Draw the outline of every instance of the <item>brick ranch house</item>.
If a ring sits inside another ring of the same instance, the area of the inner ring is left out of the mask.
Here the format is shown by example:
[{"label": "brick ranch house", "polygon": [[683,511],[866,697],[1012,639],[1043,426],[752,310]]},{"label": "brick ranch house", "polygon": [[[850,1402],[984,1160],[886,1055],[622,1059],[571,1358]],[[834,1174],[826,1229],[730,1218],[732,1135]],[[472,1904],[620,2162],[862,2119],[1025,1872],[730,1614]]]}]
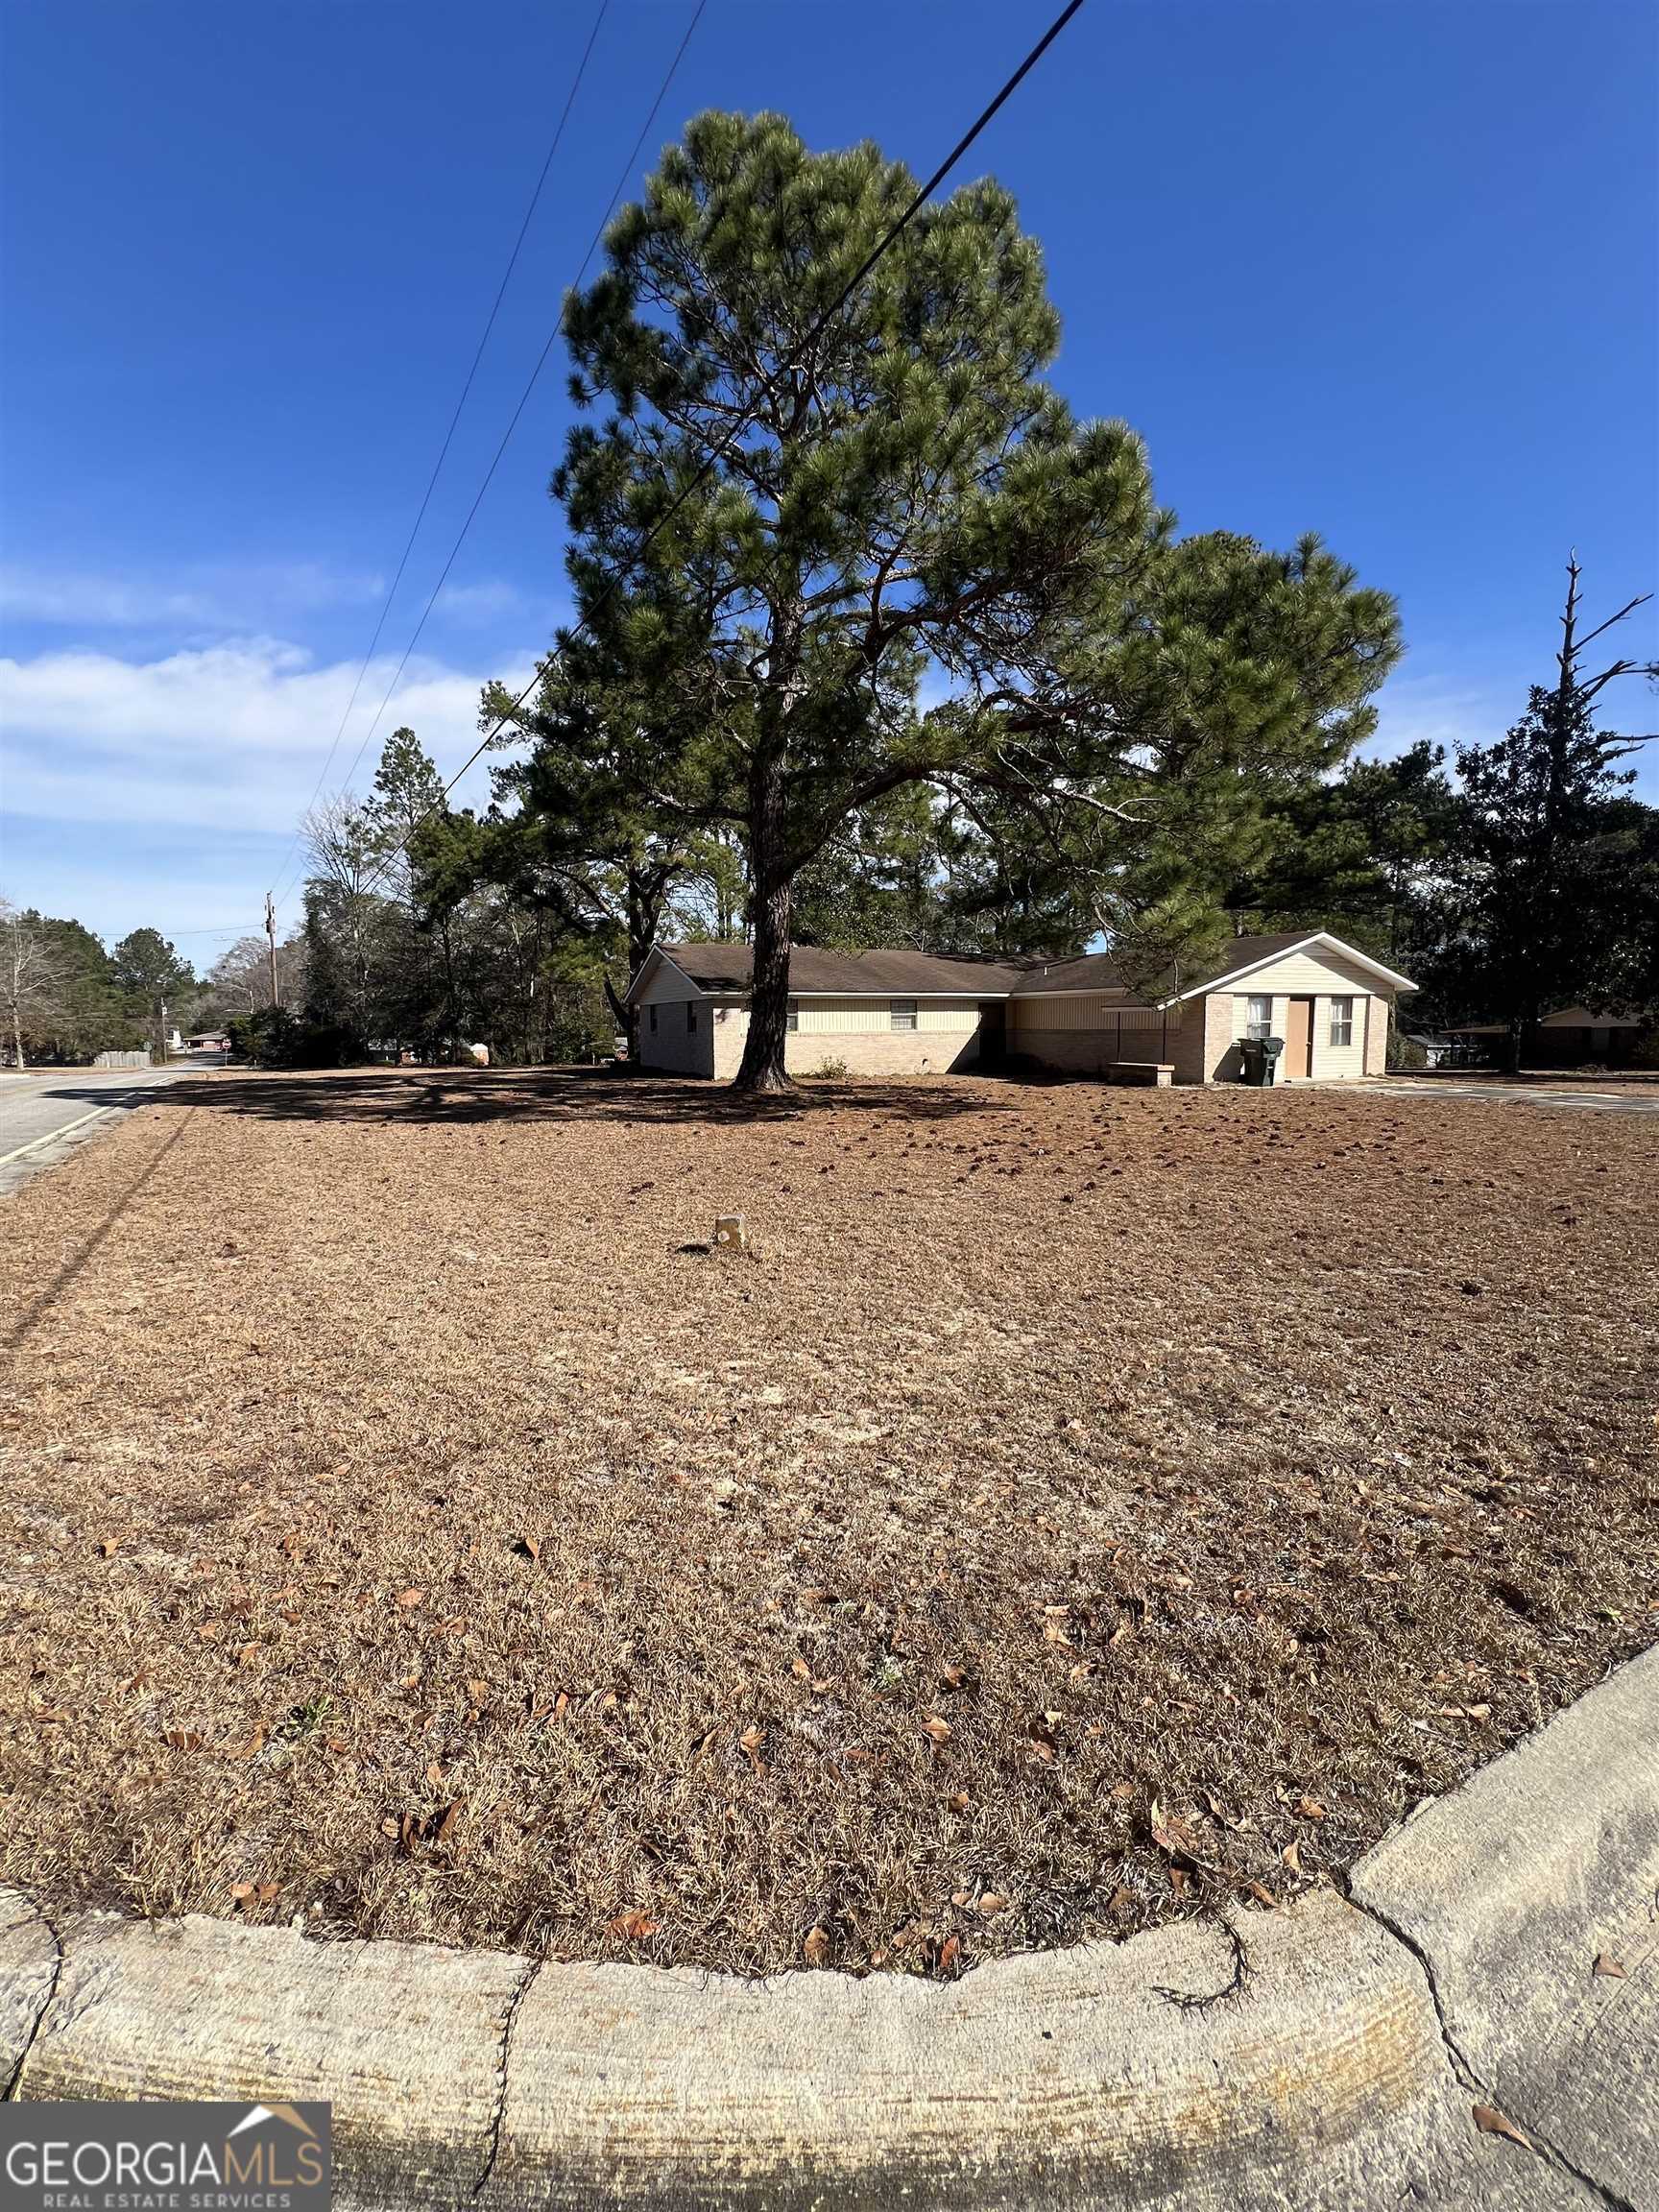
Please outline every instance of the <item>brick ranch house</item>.
[{"label": "brick ranch house", "polygon": [[[1109,952],[1046,964],[939,957],[902,950],[845,953],[805,947],[792,949],[786,1067],[799,1075],[837,1065],[859,1076],[996,1069],[1014,1059],[1054,1070],[1135,1076],[1195,1085],[1238,1079],[1241,1040],[1253,1036],[1284,1038],[1280,1081],[1340,1080],[1382,1073],[1392,1000],[1413,982],[1326,932],[1286,932],[1236,938],[1213,974],[1184,986],[1172,978],[1166,995],[1132,990],[1120,979]],[[747,1031],[752,949],[740,943],[690,943],[655,946],[629,985],[626,1001],[637,1010],[638,1061],[646,1070],[725,1079],[736,1073]]]}]

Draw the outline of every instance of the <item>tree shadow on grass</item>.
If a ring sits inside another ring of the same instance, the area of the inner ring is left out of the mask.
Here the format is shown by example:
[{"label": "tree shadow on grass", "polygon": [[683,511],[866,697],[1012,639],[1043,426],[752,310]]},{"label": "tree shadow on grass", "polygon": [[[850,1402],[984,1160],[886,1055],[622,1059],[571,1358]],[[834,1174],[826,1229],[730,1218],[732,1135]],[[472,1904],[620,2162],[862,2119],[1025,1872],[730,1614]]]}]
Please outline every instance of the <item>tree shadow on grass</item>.
[{"label": "tree shadow on grass", "polygon": [[1018,1107],[1019,1086],[998,1080],[971,1079],[958,1083],[812,1082],[787,1094],[742,1094],[722,1084],[622,1073],[611,1070],[507,1070],[389,1068],[310,1073],[226,1073],[169,1086],[165,1103],[271,1120],[391,1126],[585,1122],[715,1127],[797,1121],[828,1108],[925,1122]]}]

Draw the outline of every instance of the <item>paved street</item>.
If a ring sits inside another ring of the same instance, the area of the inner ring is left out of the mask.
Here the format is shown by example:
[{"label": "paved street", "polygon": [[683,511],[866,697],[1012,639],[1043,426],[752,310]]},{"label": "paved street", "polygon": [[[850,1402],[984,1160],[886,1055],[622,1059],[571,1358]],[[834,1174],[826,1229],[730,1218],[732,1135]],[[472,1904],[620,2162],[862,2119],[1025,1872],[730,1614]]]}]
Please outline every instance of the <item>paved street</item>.
[{"label": "paved street", "polygon": [[1428,1096],[1468,1098],[1498,1104],[1521,1103],[1551,1110],[1659,1115],[1659,1086],[1623,1091],[1598,1091],[1587,1084],[1545,1085],[1404,1079],[1397,1081],[1374,1081],[1365,1088],[1416,1098]]},{"label": "paved street", "polygon": [[201,1070],[194,1062],[181,1062],[165,1069],[104,1070],[87,1068],[56,1069],[22,1074],[0,1073],[0,1197],[7,1194],[81,1144],[116,1127],[121,1115],[141,1103],[151,1091]]}]

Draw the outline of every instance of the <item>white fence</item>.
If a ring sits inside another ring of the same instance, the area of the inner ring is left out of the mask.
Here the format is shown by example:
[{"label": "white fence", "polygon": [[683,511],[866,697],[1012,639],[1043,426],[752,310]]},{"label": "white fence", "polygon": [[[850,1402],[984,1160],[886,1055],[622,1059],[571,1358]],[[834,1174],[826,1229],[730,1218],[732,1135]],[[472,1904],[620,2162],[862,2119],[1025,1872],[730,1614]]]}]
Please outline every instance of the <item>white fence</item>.
[{"label": "white fence", "polygon": [[97,1054],[92,1063],[94,1067],[102,1069],[126,1069],[148,1068],[152,1063],[152,1056],[149,1047],[127,1050],[107,1050]]}]

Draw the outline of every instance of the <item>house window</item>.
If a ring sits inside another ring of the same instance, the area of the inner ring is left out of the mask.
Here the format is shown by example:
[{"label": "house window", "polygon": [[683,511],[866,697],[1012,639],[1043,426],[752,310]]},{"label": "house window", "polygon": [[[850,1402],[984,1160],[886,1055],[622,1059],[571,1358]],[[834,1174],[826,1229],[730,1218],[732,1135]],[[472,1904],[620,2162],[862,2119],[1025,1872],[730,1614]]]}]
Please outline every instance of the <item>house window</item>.
[{"label": "house window", "polygon": [[792,1033],[799,1030],[800,1023],[798,1000],[792,998],[787,1001],[786,1023],[787,1030]]},{"label": "house window", "polygon": [[1247,1018],[1245,1034],[1248,1039],[1266,1039],[1271,1035],[1272,1016],[1272,998],[1270,995],[1251,995],[1247,999]]},{"label": "house window", "polygon": [[649,1006],[649,1028],[652,1033],[656,1033],[658,1029],[658,1006],[654,1003]]},{"label": "house window", "polygon": [[896,1031],[914,1031],[918,1028],[917,1012],[917,1002],[914,998],[904,999],[896,998],[890,1001],[890,1019],[891,1028]]},{"label": "house window", "polygon": [[694,1033],[697,1028],[697,1009],[695,1003],[688,1000],[686,1004],[686,1028],[688,1033]]},{"label": "house window", "polygon": [[1331,998],[1330,1045],[1334,1047],[1349,1047],[1353,1042],[1353,1020],[1354,1000],[1352,996],[1341,996]]}]

